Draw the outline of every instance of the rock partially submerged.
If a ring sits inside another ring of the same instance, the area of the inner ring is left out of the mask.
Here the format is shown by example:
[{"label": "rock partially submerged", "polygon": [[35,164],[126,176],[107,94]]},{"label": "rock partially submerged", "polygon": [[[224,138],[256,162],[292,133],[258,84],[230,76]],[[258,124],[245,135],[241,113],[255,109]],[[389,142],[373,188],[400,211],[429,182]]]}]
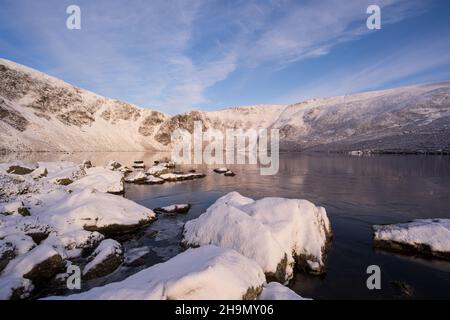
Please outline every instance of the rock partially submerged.
[{"label": "rock partially submerged", "polygon": [[129,299],[138,300],[221,299],[227,300],[246,299],[255,299],[260,293],[265,280],[264,274],[258,264],[233,250],[225,249],[214,246],[205,246],[200,248],[190,249],[163,263],[158,264],[137,273],[122,281],[95,288],[83,293],[60,297],[50,297],[46,299],[65,299],[72,300],[101,299],[116,300]]},{"label": "rock partially submerged", "polygon": [[187,222],[184,227],[182,244],[186,246],[199,246],[213,244],[221,247],[233,249],[258,263],[263,269],[268,279],[286,283],[293,275],[293,267],[296,262],[299,268],[312,274],[323,274],[326,269],[326,254],[329,242],[332,236],[330,223],[324,208],[318,207],[306,200],[275,198],[265,198],[256,201],[242,196],[236,192],[232,192],[219,199],[198,218]]},{"label": "rock partially submerged", "polygon": [[162,184],[166,181],[163,179],[155,176],[149,175],[148,175],[145,180],[145,184],[153,185],[154,184]]},{"label": "rock partially submerged", "polygon": [[140,247],[136,248],[133,248],[125,252],[125,256],[124,263],[126,266],[135,267],[141,266],[141,265],[145,264],[145,262],[144,258],[150,251],[151,250],[147,247]]},{"label": "rock partially submerged", "polygon": [[145,169],[145,165],[143,161],[141,160],[138,160],[134,161],[134,162],[132,166],[135,169]]},{"label": "rock partially submerged", "polygon": [[374,232],[374,247],[384,249],[395,252],[410,254],[416,254],[429,257],[450,260],[450,219],[418,219],[411,222],[388,225],[377,225],[373,226]]},{"label": "rock partially submerged", "polygon": [[107,165],[107,169],[108,169],[113,171],[118,170],[122,167],[122,166],[123,165],[118,162],[114,160],[111,160]]},{"label": "rock partially submerged", "polygon": [[147,174],[155,176],[159,176],[162,174],[168,173],[169,171],[167,167],[163,165],[159,164],[151,167],[147,170]]},{"label": "rock partially submerged", "polygon": [[232,177],[236,175],[235,173],[229,170],[230,171],[225,172],[224,175],[225,176]]},{"label": "rock partially submerged", "polygon": [[168,174],[164,174],[160,175],[160,178],[164,179],[166,181],[170,182],[183,181],[197,179],[203,178],[207,175],[199,173],[166,173]]},{"label": "rock partially submerged", "polygon": [[107,239],[102,241],[93,253],[91,257],[91,261],[87,264],[83,270],[83,278],[88,280],[94,278],[106,276],[115,270],[119,267],[123,260],[123,253],[122,246],[116,241],[111,239]]},{"label": "rock partially submerged", "polygon": [[108,234],[128,232],[147,224],[151,222],[155,219],[155,214],[153,211],[124,198],[96,191],[96,190],[87,188],[87,189],[75,191],[69,194],[57,191],[47,195],[41,196],[42,202],[53,202],[51,207],[38,211],[41,221],[54,226],[59,229],[69,229],[76,228]]},{"label": "rock partially submerged", "polygon": [[186,213],[190,210],[191,206],[190,204],[173,204],[173,205],[157,208],[154,209],[154,212],[158,213],[177,214],[182,214]]},{"label": "rock partially submerged", "polygon": [[258,298],[258,300],[309,300],[311,299],[304,298],[299,295],[287,287],[277,282],[271,282],[263,286],[262,292]]},{"label": "rock partially submerged", "polygon": [[225,167],[221,167],[223,168],[217,168],[212,170],[215,172],[221,174],[223,174],[229,171],[229,169]]},{"label": "rock partially submerged", "polygon": [[139,184],[145,184],[145,182],[147,179],[147,175],[142,171],[135,171],[125,176],[125,182]]}]

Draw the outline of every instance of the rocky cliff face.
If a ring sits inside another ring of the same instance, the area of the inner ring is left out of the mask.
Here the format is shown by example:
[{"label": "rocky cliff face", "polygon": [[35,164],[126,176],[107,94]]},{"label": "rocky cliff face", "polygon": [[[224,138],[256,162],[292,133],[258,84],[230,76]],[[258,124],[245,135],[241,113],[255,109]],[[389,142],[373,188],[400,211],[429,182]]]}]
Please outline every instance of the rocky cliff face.
[{"label": "rocky cliff face", "polygon": [[81,89],[44,74],[9,61],[0,59],[0,150],[17,151],[124,151],[169,150],[171,133],[179,127],[192,132],[195,121],[202,121],[205,128],[215,128],[223,131],[228,128],[275,128],[280,130],[281,149],[288,151],[315,150],[326,151],[371,150],[386,152],[431,152],[450,151],[450,82],[401,88],[339,97],[309,100],[294,105],[254,106],[232,108],[210,112],[193,111],[171,117],[161,112],[141,108],[125,102],[109,99]]}]

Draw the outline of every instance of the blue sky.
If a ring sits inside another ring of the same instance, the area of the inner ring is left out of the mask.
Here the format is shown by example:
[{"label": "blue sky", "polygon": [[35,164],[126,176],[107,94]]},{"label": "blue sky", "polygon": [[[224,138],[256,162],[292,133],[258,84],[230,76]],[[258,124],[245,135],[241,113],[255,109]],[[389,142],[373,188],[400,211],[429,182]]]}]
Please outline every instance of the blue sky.
[{"label": "blue sky", "polygon": [[[293,103],[309,98],[347,94],[417,83],[450,80],[450,0],[348,0],[344,1],[236,0],[232,1],[196,0],[95,0],[80,1],[50,0],[2,0],[0,8],[0,56],[53,75],[70,83],[106,96],[131,102],[143,107],[155,108],[170,114],[174,114],[194,109],[212,110],[228,106],[263,104]],[[366,10],[369,4],[379,4],[382,15],[382,30],[368,30],[366,26]],[[82,30],[67,30],[66,25],[66,7],[73,3],[81,7]]]}]

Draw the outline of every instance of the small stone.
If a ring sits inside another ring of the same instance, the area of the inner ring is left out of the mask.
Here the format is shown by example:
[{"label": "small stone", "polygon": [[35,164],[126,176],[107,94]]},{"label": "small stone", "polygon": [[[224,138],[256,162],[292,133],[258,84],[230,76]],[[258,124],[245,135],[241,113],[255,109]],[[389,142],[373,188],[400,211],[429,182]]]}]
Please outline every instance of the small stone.
[{"label": "small stone", "polygon": [[107,239],[102,241],[96,249],[91,257],[92,260],[86,265],[83,271],[83,279],[89,279],[106,276],[115,270],[119,267],[123,260],[123,253],[122,246],[116,241],[111,239]]},{"label": "small stone", "polygon": [[181,213],[186,213],[190,210],[191,206],[190,204],[173,204],[175,205],[165,206],[167,207],[156,208],[153,210],[157,213],[166,213],[170,214]]},{"label": "small stone", "polygon": [[61,185],[66,186],[72,184],[70,183],[74,183],[72,182],[74,181],[69,178],[57,178],[55,181],[55,182],[57,185]]},{"label": "small stone", "polygon": [[112,160],[108,163],[107,168],[114,171],[117,170],[123,166],[118,162],[113,160]]},{"label": "small stone", "polygon": [[228,176],[231,177],[235,176],[235,173],[231,171],[228,171],[224,173],[224,176]]},{"label": "small stone", "polygon": [[83,167],[87,169],[91,168],[92,166],[92,164],[90,160],[84,160],[82,164]]}]

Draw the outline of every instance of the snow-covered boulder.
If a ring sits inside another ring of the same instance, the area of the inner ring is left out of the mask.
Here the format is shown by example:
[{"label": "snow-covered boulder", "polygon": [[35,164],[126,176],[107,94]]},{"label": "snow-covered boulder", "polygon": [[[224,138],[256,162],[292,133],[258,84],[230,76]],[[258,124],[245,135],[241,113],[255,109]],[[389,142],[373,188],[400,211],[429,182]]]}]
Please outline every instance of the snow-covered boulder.
[{"label": "snow-covered boulder", "polygon": [[35,208],[36,213],[42,222],[52,226],[57,230],[66,232],[75,229],[84,229],[88,231],[96,231],[104,234],[119,233],[130,231],[149,223],[155,219],[155,213],[151,210],[124,198],[105,193],[99,192],[93,189],[87,188],[83,190],[76,190],[70,193],[59,190],[40,196],[40,201],[49,205],[43,207]]},{"label": "snow-covered boulder", "polygon": [[229,169],[225,167],[220,167],[222,168],[217,168],[213,170],[215,172],[220,174],[227,173],[225,172],[229,171]]},{"label": "snow-covered boulder", "polygon": [[179,213],[181,214],[186,213],[190,210],[191,206],[190,204],[175,204],[167,206],[154,209],[154,212],[159,213],[177,214]]},{"label": "snow-covered boulder", "polygon": [[126,166],[122,166],[122,167],[119,168],[121,169],[117,169],[121,172],[125,174],[127,174],[132,172],[134,171],[130,168]]},{"label": "snow-covered boulder", "polygon": [[0,238],[5,238],[11,236],[18,236],[22,237],[26,236],[31,238],[37,245],[43,240],[47,238],[50,233],[55,230],[51,226],[36,219],[36,217],[32,215],[23,217],[19,215],[1,216],[0,214]]},{"label": "snow-covered boulder", "polygon": [[85,170],[87,174],[80,179],[71,184],[70,188],[76,188],[80,189],[89,188],[95,189],[101,192],[109,193],[114,194],[124,194],[124,177],[122,172],[116,171],[112,171],[108,169],[100,167],[93,167]]},{"label": "snow-covered boulder", "polygon": [[142,300],[215,299],[233,300],[240,299],[254,299],[258,296],[265,281],[264,273],[258,264],[233,250],[225,249],[214,246],[205,246],[200,248],[190,249],[163,263],[158,264],[137,273],[120,282],[111,283],[102,287],[97,287],[83,293],[60,297],[50,297],[46,299],[65,299],[72,300],[98,299],[121,300],[125,299]]},{"label": "snow-covered boulder", "polygon": [[145,169],[145,165],[143,161],[141,160],[138,160],[134,161],[134,162],[132,166],[135,169]]},{"label": "snow-covered boulder", "polygon": [[93,253],[91,257],[91,261],[84,267],[83,272],[83,279],[90,279],[100,277],[107,275],[116,270],[118,266],[122,263],[123,259],[123,252],[121,244],[116,241],[112,239],[108,239],[102,241]]},{"label": "snow-covered boulder", "polygon": [[47,168],[43,167],[39,167],[32,172],[31,171],[31,176],[35,179],[37,179],[45,177],[48,175],[48,171]]},{"label": "snow-covered boulder", "polygon": [[40,245],[27,253],[16,258],[9,262],[9,263],[3,271],[0,280],[0,300],[4,300],[14,298],[24,298],[28,296],[35,287],[43,287],[50,279],[63,270],[64,267],[63,258],[54,248],[48,245]]},{"label": "snow-covered boulder", "polygon": [[242,196],[236,192],[231,192],[217,200],[206,212],[196,219],[187,222],[184,227],[182,243],[186,246],[199,246],[213,244],[221,247],[233,249],[258,263],[263,269],[268,279],[283,282],[289,280],[293,274],[293,267],[296,261],[298,267],[312,274],[320,274],[325,272],[327,247],[331,237],[331,227],[325,209],[321,207],[317,207],[309,201],[304,200],[277,198],[265,198],[256,201]]},{"label": "snow-covered boulder", "polygon": [[162,174],[168,173],[168,169],[166,166],[159,164],[151,167],[147,170],[147,174],[155,176],[158,176]]},{"label": "snow-covered boulder", "polygon": [[258,298],[258,300],[309,300],[311,299],[304,298],[299,295],[287,287],[277,282],[271,282],[263,286],[262,292]]},{"label": "snow-covered boulder", "polygon": [[144,184],[147,179],[147,175],[142,171],[136,171],[129,173],[125,178],[125,182],[132,183],[140,184]]},{"label": "snow-covered boulder", "polygon": [[74,258],[79,257],[95,248],[104,238],[104,236],[98,232],[94,231],[95,232],[88,231],[81,229],[73,229],[75,230],[64,232],[52,232],[42,243],[48,244],[55,248],[57,248],[59,252],[63,252],[63,254],[69,258]]},{"label": "snow-covered boulder", "polygon": [[223,176],[234,177],[236,174],[235,173],[229,170],[223,174],[225,175]]},{"label": "snow-covered boulder", "polygon": [[156,184],[162,184],[166,181],[165,180],[155,176],[149,175],[148,175],[145,180],[145,184],[151,185]]},{"label": "snow-covered boulder", "polygon": [[15,234],[11,234],[4,236],[2,240],[0,240],[0,242],[6,243],[12,246],[14,250],[14,256],[18,256],[24,254],[28,252],[35,247],[36,247],[36,244],[31,237],[23,234],[17,233]]},{"label": "snow-covered boulder", "polygon": [[114,171],[119,169],[123,166],[120,163],[114,160],[110,160],[107,165],[107,169]]},{"label": "snow-covered boulder", "polygon": [[172,161],[168,161],[166,162],[162,162],[158,163],[158,164],[167,168],[174,168],[176,167],[176,163]]},{"label": "snow-covered boulder", "polygon": [[166,181],[170,182],[181,181],[197,179],[205,177],[205,175],[204,174],[194,173],[168,173],[160,175],[160,178],[165,180]]},{"label": "snow-covered boulder", "polygon": [[375,247],[403,253],[414,254],[418,254],[431,257],[450,260],[450,219],[418,219],[411,222],[388,225],[377,225],[373,226],[374,232],[374,243]]}]

